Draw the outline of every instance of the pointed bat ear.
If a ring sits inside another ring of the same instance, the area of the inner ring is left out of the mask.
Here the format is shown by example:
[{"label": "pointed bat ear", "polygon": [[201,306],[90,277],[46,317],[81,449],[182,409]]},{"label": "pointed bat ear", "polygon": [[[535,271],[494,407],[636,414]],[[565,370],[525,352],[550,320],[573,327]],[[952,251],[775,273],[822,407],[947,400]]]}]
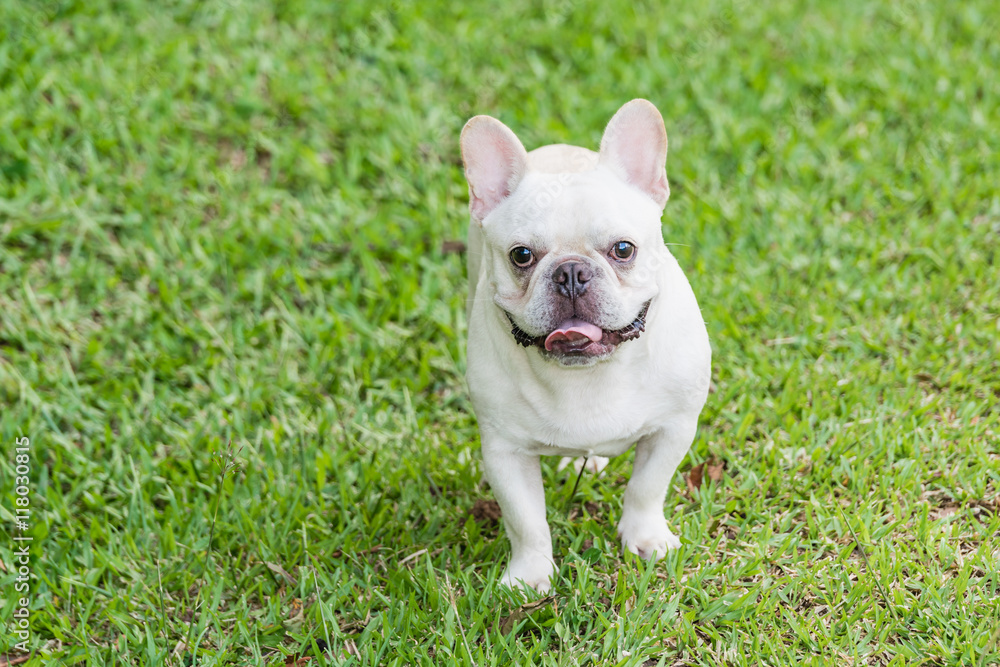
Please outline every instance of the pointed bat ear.
[{"label": "pointed bat ear", "polygon": [[460,142],[466,177],[469,184],[470,211],[473,218],[481,222],[505,199],[511,195],[524,175],[527,165],[527,152],[514,133],[500,121],[489,116],[480,115],[470,119],[462,130]]},{"label": "pointed bat ear", "polygon": [[660,208],[664,207],[669,196],[669,188],[665,168],[667,152],[667,137],[661,114],[653,104],[643,99],[636,99],[624,104],[608,123],[601,141],[599,163],[608,167],[626,182],[634,186],[652,198]]}]

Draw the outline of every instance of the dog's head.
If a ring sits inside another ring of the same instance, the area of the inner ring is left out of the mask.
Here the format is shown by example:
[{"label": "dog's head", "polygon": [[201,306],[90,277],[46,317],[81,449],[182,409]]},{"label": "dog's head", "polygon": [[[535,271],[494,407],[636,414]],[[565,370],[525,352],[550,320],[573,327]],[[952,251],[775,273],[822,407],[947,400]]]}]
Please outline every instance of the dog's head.
[{"label": "dog's head", "polygon": [[619,344],[642,334],[646,310],[658,291],[655,273],[665,251],[659,221],[669,193],[665,169],[667,138],[661,115],[649,101],[634,100],[624,105],[609,122],[602,139],[599,154],[569,146],[549,146],[528,155],[518,138],[501,122],[489,116],[475,116],[464,126],[461,139],[473,224],[481,225],[484,242],[481,270],[488,276],[486,292],[476,298],[491,298],[510,318],[512,334],[521,345],[538,347],[542,355],[564,365],[588,365],[611,356]]}]

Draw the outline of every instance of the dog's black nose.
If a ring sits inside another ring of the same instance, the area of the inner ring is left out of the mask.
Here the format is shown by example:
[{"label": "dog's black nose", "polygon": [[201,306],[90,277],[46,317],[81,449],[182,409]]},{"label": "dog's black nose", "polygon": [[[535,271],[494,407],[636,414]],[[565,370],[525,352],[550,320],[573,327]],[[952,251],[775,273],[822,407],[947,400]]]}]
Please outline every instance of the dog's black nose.
[{"label": "dog's black nose", "polygon": [[570,261],[555,267],[552,278],[558,291],[564,296],[571,298],[575,298],[584,294],[592,277],[592,271],[585,263]]}]

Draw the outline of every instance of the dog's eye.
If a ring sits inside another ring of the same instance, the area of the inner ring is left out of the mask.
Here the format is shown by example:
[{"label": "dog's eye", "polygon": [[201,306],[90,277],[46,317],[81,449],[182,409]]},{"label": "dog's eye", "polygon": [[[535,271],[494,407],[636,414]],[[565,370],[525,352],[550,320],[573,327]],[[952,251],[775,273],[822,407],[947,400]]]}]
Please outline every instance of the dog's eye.
[{"label": "dog's eye", "polygon": [[622,241],[615,244],[612,248],[612,254],[614,258],[620,261],[625,262],[630,260],[634,257],[636,249],[632,243],[626,241]]},{"label": "dog's eye", "polygon": [[525,268],[531,265],[535,259],[531,250],[523,246],[519,246],[510,251],[510,261],[516,266],[520,268]]}]

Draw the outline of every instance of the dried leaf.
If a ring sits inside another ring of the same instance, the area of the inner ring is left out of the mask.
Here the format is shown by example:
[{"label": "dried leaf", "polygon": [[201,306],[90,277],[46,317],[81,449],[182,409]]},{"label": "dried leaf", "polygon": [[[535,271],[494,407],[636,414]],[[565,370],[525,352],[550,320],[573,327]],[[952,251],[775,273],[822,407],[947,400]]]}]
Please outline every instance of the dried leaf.
[{"label": "dried leaf", "polygon": [[940,507],[934,509],[929,513],[932,520],[940,520],[946,518],[955,514],[959,511],[960,507],[957,503],[948,503]]},{"label": "dried leaf", "polygon": [[556,595],[549,595],[534,601],[529,602],[517,608],[508,616],[502,620],[500,627],[501,633],[506,634],[510,633],[518,622],[528,617],[531,613],[547,606],[555,601]]},{"label": "dried leaf", "polygon": [[365,629],[371,619],[370,610],[364,619],[357,619],[353,620],[341,619],[338,621],[338,625],[342,633],[347,634],[355,634],[359,633]]},{"label": "dried leaf", "polygon": [[710,480],[717,482],[721,482],[723,475],[724,463],[720,462],[715,463],[711,463],[707,465],[707,473]]},{"label": "dried leaf", "polygon": [[289,584],[293,586],[297,585],[297,582],[295,578],[283,568],[280,565],[269,562],[265,562],[265,564],[269,570],[285,579]]},{"label": "dried leaf", "polygon": [[5,667],[22,664],[32,658],[34,654],[26,654],[24,655],[16,657],[8,655],[0,655],[0,667]]},{"label": "dried leaf", "polygon": [[300,600],[296,599],[291,603],[289,614],[284,622],[284,626],[289,630],[294,632],[299,630],[305,619],[304,614],[304,608]]},{"label": "dried leaf", "polygon": [[361,632],[366,626],[368,622],[361,620],[355,620],[351,621],[340,621],[339,626],[341,631],[346,634],[356,634]]},{"label": "dried leaf", "polygon": [[403,565],[410,561],[423,555],[428,553],[428,549],[424,548],[416,551],[407,556],[399,561],[397,565]]},{"label": "dried leaf", "polygon": [[689,493],[693,493],[702,487],[704,464],[699,464],[691,469],[686,478],[686,481]]}]

